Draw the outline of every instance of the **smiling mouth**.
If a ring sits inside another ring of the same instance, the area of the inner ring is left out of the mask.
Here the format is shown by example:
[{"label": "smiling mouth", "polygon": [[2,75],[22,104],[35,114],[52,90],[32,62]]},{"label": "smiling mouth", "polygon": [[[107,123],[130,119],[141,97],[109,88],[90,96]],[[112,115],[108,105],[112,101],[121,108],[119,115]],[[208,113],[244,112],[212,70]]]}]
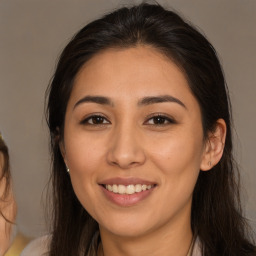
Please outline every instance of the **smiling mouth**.
[{"label": "smiling mouth", "polygon": [[127,185],[118,184],[120,185],[116,184],[111,185],[109,184],[104,184],[103,187],[107,190],[116,194],[127,195],[131,195],[137,193],[144,192],[142,191],[150,190],[156,186],[155,184],[151,185],[141,184],[130,184],[126,186]]}]

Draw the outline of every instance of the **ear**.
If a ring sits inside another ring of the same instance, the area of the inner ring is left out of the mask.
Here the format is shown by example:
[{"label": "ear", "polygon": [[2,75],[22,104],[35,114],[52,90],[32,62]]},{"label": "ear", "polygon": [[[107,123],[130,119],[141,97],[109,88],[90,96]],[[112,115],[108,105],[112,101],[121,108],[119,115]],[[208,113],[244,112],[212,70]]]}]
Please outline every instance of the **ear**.
[{"label": "ear", "polygon": [[222,119],[217,119],[214,131],[209,132],[208,137],[205,143],[205,146],[200,168],[202,171],[206,171],[210,170],[213,166],[217,165],[221,158],[222,157],[225,144],[226,134],[226,124],[224,120]]}]

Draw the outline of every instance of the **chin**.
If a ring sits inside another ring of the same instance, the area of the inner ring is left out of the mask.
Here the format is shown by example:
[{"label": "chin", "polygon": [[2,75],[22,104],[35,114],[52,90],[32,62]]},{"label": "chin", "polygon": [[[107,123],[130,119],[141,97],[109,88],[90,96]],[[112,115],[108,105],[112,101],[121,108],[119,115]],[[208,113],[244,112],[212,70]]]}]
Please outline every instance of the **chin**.
[{"label": "chin", "polygon": [[[112,220],[110,218],[106,223],[106,219],[103,223],[99,223],[100,229],[101,231],[105,231],[119,237],[127,237],[132,238],[142,236],[146,234],[152,229],[154,225],[151,224],[153,224],[152,217],[151,218],[135,216],[131,217],[127,216],[122,218],[120,218],[121,216],[118,217],[113,217]],[[149,223],[151,223],[150,227]]]},{"label": "chin", "polygon": [[[107,227],[102,229],[104,229],[108,232],[114,235],[115,236],[120,237],[133,238],[142,236],[148,233],[149,232],[148,228],[140,227],[136,226],[138,227],[124,227],[120,226],[118,227],[114,226],[116,227]],[[101,226],[100,229],[101,230],[102,230]]]}]

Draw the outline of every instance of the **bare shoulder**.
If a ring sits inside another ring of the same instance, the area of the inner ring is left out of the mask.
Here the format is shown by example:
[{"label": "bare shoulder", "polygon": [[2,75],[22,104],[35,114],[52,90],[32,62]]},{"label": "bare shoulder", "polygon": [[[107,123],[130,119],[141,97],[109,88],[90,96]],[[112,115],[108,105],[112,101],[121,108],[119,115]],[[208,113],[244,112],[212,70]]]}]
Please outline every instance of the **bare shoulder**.
[{"label": "bare shoulder", "polygon": [[46,235],[41,237],[40,237],[33,240],[28,244],[22,252],[20,256],[47,256],[49,252],[50,241],[51,239],[51,235]]}]

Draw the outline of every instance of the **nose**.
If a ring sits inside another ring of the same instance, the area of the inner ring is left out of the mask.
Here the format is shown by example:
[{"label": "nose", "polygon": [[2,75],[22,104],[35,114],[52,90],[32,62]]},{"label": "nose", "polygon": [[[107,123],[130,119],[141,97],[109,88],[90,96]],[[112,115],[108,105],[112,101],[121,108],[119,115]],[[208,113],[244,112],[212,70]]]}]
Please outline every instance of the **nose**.
[{"label": "nose", "polygon": [[129,128],[127,125],[113,131],[113,135],[111,137],[111,141],[107,156],[107,160],[109,164],[116,166],[122,169],[129,169],[143,164],[146,159],[141,138],[136,130],[131,127]]}]

